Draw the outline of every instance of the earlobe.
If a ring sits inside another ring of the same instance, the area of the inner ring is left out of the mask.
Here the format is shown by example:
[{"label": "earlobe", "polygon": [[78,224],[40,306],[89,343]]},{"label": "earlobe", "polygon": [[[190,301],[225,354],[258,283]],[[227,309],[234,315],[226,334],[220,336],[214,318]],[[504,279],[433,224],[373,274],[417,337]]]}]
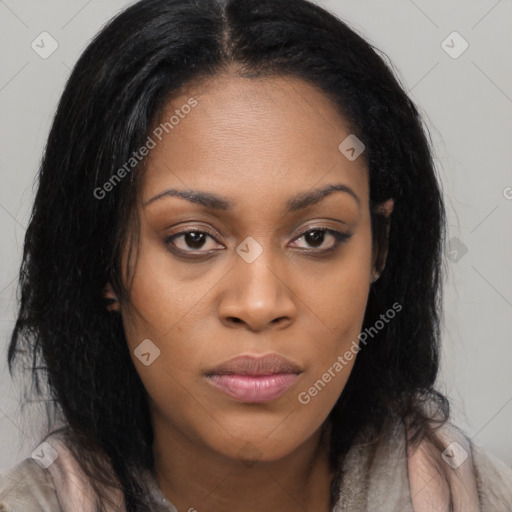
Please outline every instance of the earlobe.
[{"label": "earlobe", "polygon": [[109,281],[103,290],[103,297],[105,301],[107,311],[119,311],[119,300]]}]

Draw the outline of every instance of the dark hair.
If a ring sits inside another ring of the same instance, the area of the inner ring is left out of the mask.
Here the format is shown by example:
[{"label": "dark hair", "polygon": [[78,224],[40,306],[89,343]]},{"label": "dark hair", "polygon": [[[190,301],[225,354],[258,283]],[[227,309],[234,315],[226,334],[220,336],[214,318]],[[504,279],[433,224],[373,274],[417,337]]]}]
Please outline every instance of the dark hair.
[{"label": "dark hair", "polygon": [[[43,394],[41,382],[49,383],[48,429],[55,427],[56,417],[64,421],[68,443],[99,494],[104,483],[115,484],[100,456],[106,455],[122,488],[128,511],[156,509],[156,504],[148,505],[147,489],[139,471],[153,466],[152,429],[145,390],[130,357],[120,317],[107,311],[101,291],[109,280],[123,301],[130,300],[121,263],[122,250],[137,238],[138,226],[134,212],[143,164],[120,181],[103,199],[94,198],[93,191],[108,181],[147,140],[148,133],[169,99],[189,85],[227,71],[244,77],[287,76],[304,79],[328,96],[366,148],[363,154],[369,170],[371,223],[374,242],[389,249],[384,270],[371,288],[362,329],[373,326],[381,313],[397,302],[403,309],[360,351],[348,381],[328,419],[332,425],[330,462],[337,475],[331,486],[331,503],[337,501],[344,456],[359,433],[377,436],[390,418],[400,418],[410,426],[416,444],[449,418],[448,400],[434,389],[438,365],[445,210],[431,155],[431,143],[416,107],[375,48],[335,16],[306,0],[142,0],[123,11],[107,24],[84,51],[67,82],[54,119],[38,178],[39,186],[25,241],[19,284],[21,294],[19,310],[8,353],[11,376],[17,354],[31,363],[32,383],[38,396]],[[389,222],[377,210],[377,205],[392,197],[396,203]],[[436,416],[424,407],[436,403]]]}]

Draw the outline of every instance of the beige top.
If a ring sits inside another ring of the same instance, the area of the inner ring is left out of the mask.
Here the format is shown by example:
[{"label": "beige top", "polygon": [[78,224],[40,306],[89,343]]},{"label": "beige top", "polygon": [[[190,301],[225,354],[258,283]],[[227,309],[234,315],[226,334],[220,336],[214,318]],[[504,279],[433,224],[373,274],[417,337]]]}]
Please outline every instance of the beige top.
[{"label": "beige top", "polygon": [[[438,433],[447,449],[441,454],[425,441],[413,452],[407,444],[404,425],[400,423],[376,442],[367,444],[354,443],[345,460],[345,476],[341,490],[341,498],[332,512],[512,512],[512,469],[476,445],[452,426],[447,425]],[[0,512],[93,512],[94,496],[75,460],[58,436],[51,436],[47,441],[58,456],[46,469],[34,458],[27,458],[10,470],[0,475]],[[178,512],[176,508],[163,496],[150,472],[145,473],[154,494],[163,505],[163,510]],[[118,512],[124,510],[124,501],[120,493],[115,495]],[[448,470],[448,479],[441,477],[436,465],[443,464]]]}]

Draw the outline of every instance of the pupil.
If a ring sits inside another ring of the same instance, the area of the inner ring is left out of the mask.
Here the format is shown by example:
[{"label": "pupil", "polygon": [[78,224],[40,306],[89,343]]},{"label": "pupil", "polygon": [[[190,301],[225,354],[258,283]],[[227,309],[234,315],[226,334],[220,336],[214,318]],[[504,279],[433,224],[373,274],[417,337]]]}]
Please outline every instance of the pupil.
[{"label": "pupil", "polygon": [[315,247],[316,245],[320,245],[322,244],[325,233],[323,231],[317,230],[313,230],[315,231],[309,231],[307,235],[306,234],[308,244],[309,244]]},{"label": "pupil", "polygon": [[201,238],[205,237],[203,233],[194,232],[190,232],[186,234],[186,242],[189,247],[196,248],[201,248],[201,247],[204,243],[204,239]]}]

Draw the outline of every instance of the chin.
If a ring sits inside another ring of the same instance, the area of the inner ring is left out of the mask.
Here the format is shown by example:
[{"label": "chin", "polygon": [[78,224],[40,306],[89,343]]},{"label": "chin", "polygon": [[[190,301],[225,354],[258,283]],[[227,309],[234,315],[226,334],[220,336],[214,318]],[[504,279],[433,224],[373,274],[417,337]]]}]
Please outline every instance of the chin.
[{"label": "chin", "polygon": [[218,442],[209,443],[214,450],[226,457],[243,462],[248,466],[257,462],[273,462],[278,461],[286,457],[292,453],[302,444],[307,440],[307,436],[294,438],[290,436],[288,432],[272,433],[272,429],[276,427],[275,423],[272,428],[265,429],[265,434],[262,435],[260,430],[259,434],[252,435],[247,431],[240,435],[228,436],[222,440],[215,440]]}]

